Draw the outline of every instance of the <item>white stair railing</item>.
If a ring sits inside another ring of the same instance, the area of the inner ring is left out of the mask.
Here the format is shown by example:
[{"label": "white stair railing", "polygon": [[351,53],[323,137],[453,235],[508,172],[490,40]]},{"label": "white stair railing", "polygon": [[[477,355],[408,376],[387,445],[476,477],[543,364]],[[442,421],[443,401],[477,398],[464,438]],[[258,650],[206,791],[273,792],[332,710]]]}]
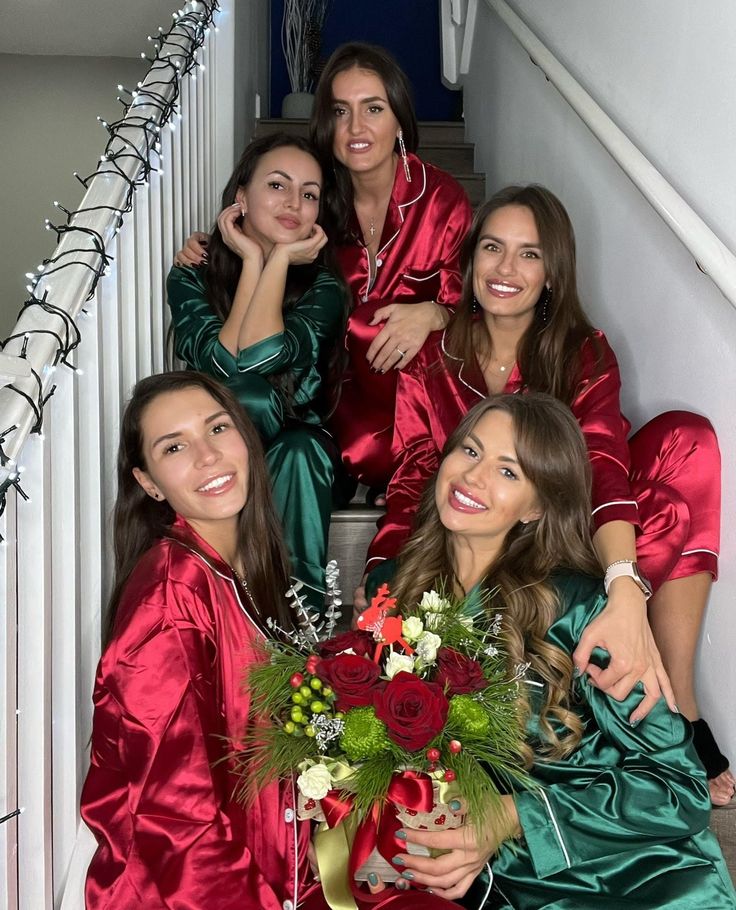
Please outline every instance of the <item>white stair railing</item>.
[{"label": "white stair railing", "polygon": [[[115,494],[114,473],[121,407],[136,379],[164,368],[166,321],[163,282],[177,245],[192,227],[210,223],[217,209],[217,191],[232,169],[233,95],[232,0],[191,0],[174,17],[174,27],[152,39],[151,69],[129,98],[124,118],[106,126],[111,138],[94,174],[83,181],[87,189],[79,208],[49,227],[58,234],[58,247],[30,281],[30,297],[0,357],[0,535],[0,844],[0,908],[39,910],[61,906],[79,830],[78,801],[88,759],[94,673],[100,652],[101,612],[111,582],[108,519]],[[66,895],[63,906],[81,909],[80,897]]]},{"label": "white stair railing", "polygon": [[[667,225],[691,253],[701,271],[711,279],[730,303],[736,308],[736,256],[720,239],[628,137],[614,122],[505,0],[485,0],[485,4],[498,16],[544,74],[640,191]],[[443,74],[449,83],[458,84],[469,71],[473,36],[479,0],[440,0],[441,28],[443,48]]]}]

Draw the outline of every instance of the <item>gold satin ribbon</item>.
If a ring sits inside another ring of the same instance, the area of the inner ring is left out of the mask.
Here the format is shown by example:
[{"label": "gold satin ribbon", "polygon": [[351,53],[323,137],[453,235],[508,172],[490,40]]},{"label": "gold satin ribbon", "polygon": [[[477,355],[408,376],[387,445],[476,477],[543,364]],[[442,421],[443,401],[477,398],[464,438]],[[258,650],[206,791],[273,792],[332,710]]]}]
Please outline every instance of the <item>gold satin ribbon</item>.
[{"label": "gold satin ribbon", "polygon": [[326,822],[320,823],[319,828],[314,837],[314,844],[320,878],[325,899],[332,910],[357,910],[357,905],[354,899],[347,875],[351,849],[357,827],[357,820],[353,812],[332,830]]}]

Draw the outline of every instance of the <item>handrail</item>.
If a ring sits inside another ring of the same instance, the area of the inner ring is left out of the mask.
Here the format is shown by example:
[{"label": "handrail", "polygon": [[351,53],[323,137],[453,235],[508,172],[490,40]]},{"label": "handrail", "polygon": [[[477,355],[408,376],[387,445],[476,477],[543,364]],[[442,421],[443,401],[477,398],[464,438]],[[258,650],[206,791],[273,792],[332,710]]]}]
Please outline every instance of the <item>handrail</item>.
[{"label": "handrail", "polygon": [[569,104],[640,191],[667,225],[693,255],[699,269],[711,279],[730,303],[736,308],[736,256],[679,194],[620,128],[610,118],[511,7],[506,0],[485,0],[486,5],[498,15],[547,78]]},{"label": "handrail", "polygon": [[157,167],[160,159],[160,130],[173,114],[183,78],[197,65],[194,56],[202,43],[218,4],[217,0],[187,0],[170,30],[152,39],[157,48],[147,75],[132,94],[124,118],[115,125],[100,121],[108,130],[111,138],[93,176],[81,181],[88,188],[78,209],[72,213],[58,205],[66,215],[66,224],[56,227],[47,220],[47,228],[56,231],[59,242],[28,288],[30,295],[11,334],[1,346],[4,355],[0,373],[0,515],[9,486],[20,481],[16,461],[30,433],[41,430],[43,405],[54,390],[49,391],[53,371],[78,344],[80,337],[76,320],[109,265],[107,250],[123,223],[123,216],[131,210],[134,192]]}]

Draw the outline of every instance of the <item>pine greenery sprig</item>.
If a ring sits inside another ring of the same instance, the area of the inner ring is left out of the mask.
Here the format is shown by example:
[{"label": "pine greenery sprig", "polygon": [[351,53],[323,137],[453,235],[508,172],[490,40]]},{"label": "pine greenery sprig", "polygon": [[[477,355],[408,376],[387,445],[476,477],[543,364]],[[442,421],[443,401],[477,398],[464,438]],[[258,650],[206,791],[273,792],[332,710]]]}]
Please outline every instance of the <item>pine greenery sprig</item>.
[{"label": "pine greenery sprig", "polygon": [[251,737],[245,746],[232,753],[233,771],[239,779],[235,789],[235,796],[238,801],[249,803],[263,787],[275,780],[289,778],[302,762],[312,757],[314,749],[314,743],[305,737],[298,738],[285,734],[280,727],[265,727],[258,731],[257,737]]}]

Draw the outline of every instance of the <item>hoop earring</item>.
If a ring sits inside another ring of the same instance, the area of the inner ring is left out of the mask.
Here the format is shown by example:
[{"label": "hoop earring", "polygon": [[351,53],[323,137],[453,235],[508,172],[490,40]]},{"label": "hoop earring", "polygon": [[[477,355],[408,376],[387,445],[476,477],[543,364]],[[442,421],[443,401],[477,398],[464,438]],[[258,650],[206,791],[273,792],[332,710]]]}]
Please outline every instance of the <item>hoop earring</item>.
[{"label": "hoop earring", "polygon": [[407,183],[411,183],[412,180],[408,163],[406,149],[403,137],[403,131],[399,130],[397,137],[399,146],[399,150],[402,160],[405,176]]},{"label": "hoop earring", "polygon": [[473,295],[471,305],[471,313],[476,314],[480,312],[481,308],[480,303],[474,293]]},{"label": "hoop earring", "polygon": [[552,289],[545,285],[538,301],[540,319],[543,325],[547,325],[549,321],[552,301]]}]

